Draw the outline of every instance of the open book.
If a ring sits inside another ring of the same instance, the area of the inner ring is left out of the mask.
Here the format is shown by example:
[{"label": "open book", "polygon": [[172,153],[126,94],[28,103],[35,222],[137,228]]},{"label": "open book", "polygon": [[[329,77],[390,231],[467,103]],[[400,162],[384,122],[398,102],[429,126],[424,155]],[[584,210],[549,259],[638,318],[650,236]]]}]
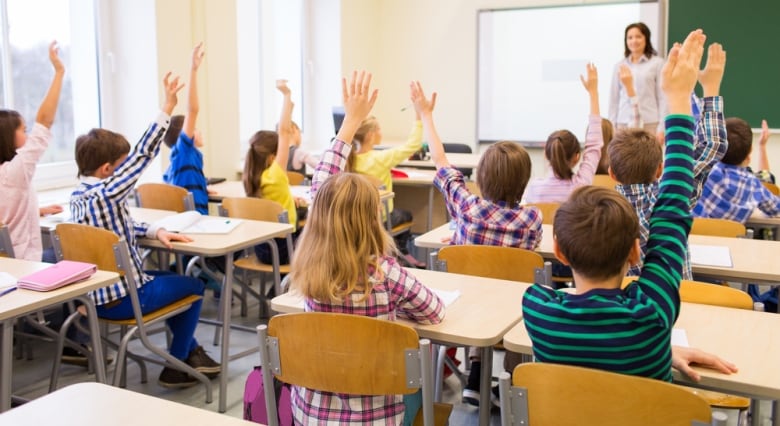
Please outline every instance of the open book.
[{"label": "open book", "polygon": [[171,232],[194,234],[225,234],[229,233],[243,221],[239,219],[205,216],[196,211],[188,211],[164,218],[156,222],[155,224]]}]

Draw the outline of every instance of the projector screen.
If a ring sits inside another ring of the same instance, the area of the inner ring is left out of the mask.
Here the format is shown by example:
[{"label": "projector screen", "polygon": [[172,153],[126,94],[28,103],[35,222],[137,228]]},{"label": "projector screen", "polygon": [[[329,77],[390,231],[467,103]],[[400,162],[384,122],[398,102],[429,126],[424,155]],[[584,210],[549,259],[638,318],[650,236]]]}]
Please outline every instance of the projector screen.
[{"label": "projector screen", "polygon": [[511,140],[534,146],[542,145],[552,131],[563,129],[571,130],[582,142],[586,131],[589,103],[588,96],[579,79],[589,61],[598,68],[601,117],[608,117],[610,87],[614,65],[624,56],[624,31],[628,24],[640,21],[649,25],[653,47],[663,56],[662,9],[658,1],[568,6],[478,11],[478,73],[477,138],[480,143],[489,143],[500,140]]}]

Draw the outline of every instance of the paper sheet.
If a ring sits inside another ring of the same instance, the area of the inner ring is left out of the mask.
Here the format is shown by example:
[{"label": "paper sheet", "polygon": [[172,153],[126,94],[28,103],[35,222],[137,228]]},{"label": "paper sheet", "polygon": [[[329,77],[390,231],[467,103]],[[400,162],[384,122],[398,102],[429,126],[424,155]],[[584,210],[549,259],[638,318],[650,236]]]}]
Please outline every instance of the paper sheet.
[{"label": "paper sheet", "polygon": [[17,287],[17,279],[13,276],[5,272],[0,272],[0,296],[1,296],[11,291]]},{"label": "paper sheet", "polygon": [[156,222],[156,225],[162,227],[171,232],[199,234],[226,234],[230,232],[243,221],[238,219],[203,216],[196,211],[189,211],[167,217]]},{"label": "paper sheet", "polygon": [[671,338],[671,344],[674,346],[689,347],[689,343],[685,329],[677,328],[673,328]]},{"label": "paper sheet", "polygon": [[438,289],[432,289],[434,293],[435,293],[441,298],[444,303],[447,308],[460,297],[461,293],[459,290],[450,291]]},{"label": "paper sheet", "polygon": [[697,265],[709,266],[726,267],[730,268],[733,267],[729,248],[725,246],[714,246],[689,244],[689,248],[691,263]]}]

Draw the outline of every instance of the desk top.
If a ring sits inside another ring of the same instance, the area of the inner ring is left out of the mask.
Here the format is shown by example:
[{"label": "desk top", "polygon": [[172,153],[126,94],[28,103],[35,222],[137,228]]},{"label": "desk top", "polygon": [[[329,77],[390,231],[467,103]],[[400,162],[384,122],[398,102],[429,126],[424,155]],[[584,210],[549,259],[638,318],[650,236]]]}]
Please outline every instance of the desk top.
[{"label": "desk top", "polygon": [[[216,193],[209,194],[209,200],[212,201],[218,202],[227,197],[238,198],[247,197],[241,181],[225,181],[220,183],[208,186],[208,189]],[[304,199],[311,204],[312,198],[310,192],[311,186],[295,185],[291,185],[290,188],[293,195]],[[394,197],[394,192],[384,190],[380,192],[380,199],[390,199]]]},{"label": "desk top", "polygon": [[[119,277],[117,273],[104,271],[97,271],[93,276],[86,280],[46,292],[40,292],[22,289],[18,289],[0,297],[0,320],[4,320],[17,317],[27,313],[36,311],[50,305],[62,302],[84,295],[90,291],[106,286],[117,281]],[[0,270],[17,278],[51,266],[51,264],[6,258],[0,258]]]},{"label": "desk top", "polygon": [[[420,337],[435,341],[463,345],[484,347],[498,343],[506,332],[521,319],[521,298],[530,284],[425,270],[410,270],[419,280],[431,288],[449,291],[459,290],[462,294],[447,308],[444,321],[436,325],[422,325],[404,321],[417,330]],[[272,309],[279,312],[301,312],[303,308],[302,298],[290,292],[274,298],[271,303]]]},{"label": "desk top", "polygon": [[[446,153],[447,159],[453,167],[462,168],[477,168],[481,155],[482,154],[468,153]],[[433,161],[429,159],[430,160],[406,160],[400,164],[405,167],[416,167],[433,168],[435,167]]]},{"label": "desk top", "polygon": [[[764,397],[770,399],[780,398],[780,369],[774,367],[780,357],[780,340],[771,338],[780,327],[780,315],[769,313],[689,303],[682,303],[681,312],[674,328],[685,329],[690,346],[715,354],[736,364],[740,372],[730,375],[722,374],[706,368],[696,368],[703,378],[697,385],[727,392]],[[521,321],[504,336],[504,344],[507,349],[521,353],[532,354],[531,343],[524,325]],[[694,383],[675,371],[675,381]]]},{"label": "desk top", "polygon": [[89,382],[71,385],[29,402],[0,415],[0,423],[18,426],[38,426],[48,424],[62,426],[98,426],[107,425],[140,426],[185,424],[190,426],[239,425],[256,425],[256,424],[226,415],[107,385]]}]

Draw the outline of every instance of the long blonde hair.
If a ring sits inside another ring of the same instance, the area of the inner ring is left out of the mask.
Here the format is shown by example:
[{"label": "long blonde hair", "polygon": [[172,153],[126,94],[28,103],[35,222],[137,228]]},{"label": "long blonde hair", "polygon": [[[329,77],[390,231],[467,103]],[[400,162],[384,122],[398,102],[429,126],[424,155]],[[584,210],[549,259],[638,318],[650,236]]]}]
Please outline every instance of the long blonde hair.
[{"label": "long blonde hair", "polygon": [[314,199],[303,231],[298,240],[291,264],[290,285],[304,296],[322,302],[337,302],[357,291],[363,291],[365,298],[372,292],[372,279],[384,279],[379,264],[383,256],[395,253],[395,245],[382,225],[380,217],[380,202],[378,190],[364,177],[354,173],[340,173],[327,179],[318,190]]},{"label": "long blonde hair", "polygon": [[344,170],[348,172],[355,172],[355,164],[358,146],[363,146],[366,142],[368,136],[379,129],[379,123],[375,116],[369,116],[362,121],[353,138],[353,149],[349,152],[346,165]]}]

